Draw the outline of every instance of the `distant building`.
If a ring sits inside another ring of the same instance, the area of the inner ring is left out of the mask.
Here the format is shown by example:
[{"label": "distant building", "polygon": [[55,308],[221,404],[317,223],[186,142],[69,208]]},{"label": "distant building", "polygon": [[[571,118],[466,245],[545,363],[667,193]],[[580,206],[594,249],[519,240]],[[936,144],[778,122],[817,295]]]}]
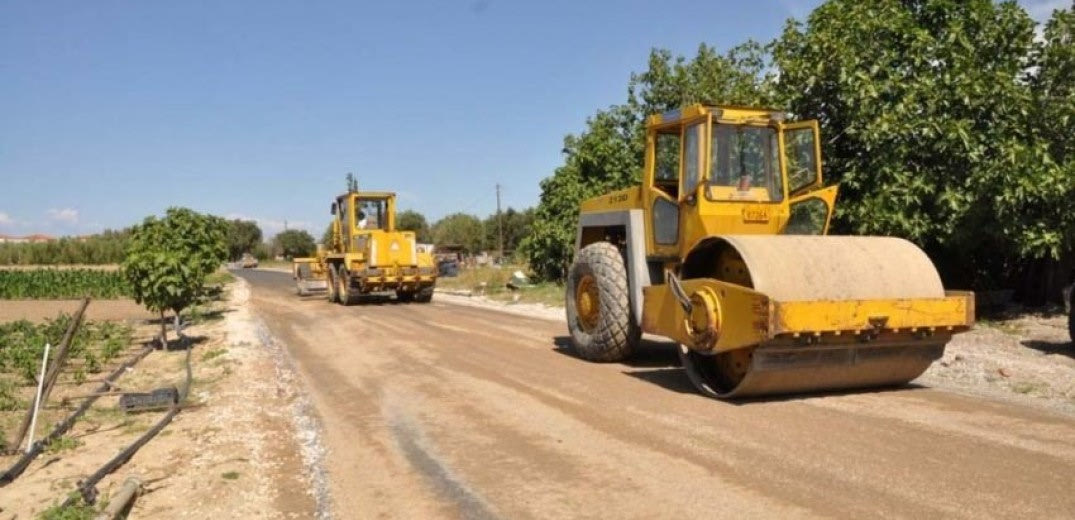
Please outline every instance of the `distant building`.
[{"label": "distant building", "polygon": [[0,234],[0,243],[42,243],[54,241],[56,239],[52,236],[41,234],[36,234],[25,236],[13,236]]}]

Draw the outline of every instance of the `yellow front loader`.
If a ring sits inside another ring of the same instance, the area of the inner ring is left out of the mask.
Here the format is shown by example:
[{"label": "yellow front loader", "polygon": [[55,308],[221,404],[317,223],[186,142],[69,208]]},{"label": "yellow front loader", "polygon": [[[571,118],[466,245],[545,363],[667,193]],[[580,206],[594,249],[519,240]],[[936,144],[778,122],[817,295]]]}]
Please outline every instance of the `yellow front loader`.
[{"label": "yellow front loader", "polygon": [[[329,301],[347,305],[358,302],[363,295],[393,293],[399,301],[426,303],[432,300],[437,276],[432,254],[419,248],[415,232],[397,230],[395,219],[395,194],[388,192],[351,191],[337,197],[331,206],[332,219],[332,242],[323,250],[319,250],[316,258],[295,259],[294,272],[301,295],[304,289],[302,279],[315,286],[325,288]],[[314,288],[308,285],[304,288],[308,291]]]},{"label": "yellow front loader", "polygon": [[566,316],[576,352],[592,361],[617,361],[629,357],[644,332],[671,338],[679,344],[680,357],[690,379],[703,394],[721,398],[897,385],[918,377],[942,352],[953,334],[971,327],[974,317],[972,292],[946,292],[931,261],[915,244],[893,237],[826,236],[838,187],[823,187],[817,121],[788,122],[780,111],[695,105],[647,118],[646,152],[642,185],[587,200],[582,204],[575,257],[566,285]]}]

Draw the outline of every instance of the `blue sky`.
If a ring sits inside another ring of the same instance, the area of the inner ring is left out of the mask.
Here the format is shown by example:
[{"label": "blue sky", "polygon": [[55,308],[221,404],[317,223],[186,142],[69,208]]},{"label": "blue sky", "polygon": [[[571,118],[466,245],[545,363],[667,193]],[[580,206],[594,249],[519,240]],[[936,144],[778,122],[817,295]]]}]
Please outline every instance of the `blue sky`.
[{"label": "blue sky", "polygon": [[[344,174],[355,171],[363,188],[398,191],[402,208],[418,209],[432,220],[458,210],[486,216],[495,210],[495,183],[503,184],[503,205],[521,208],[537,203],[539,182],[558,166],[563,135],[580,130],[594,110],[624,101],[629,73],[641,70],[652,46],[690,55],[702,41],[722,50],[751,38],[766,42],[777,35],[788,17],[804,17],[818,1],[760,0],[751,2],[553,1],[532,2],[487,0],[384,2],[122,2],[114,1],[0,2],[0,234],[78,234],[123,227],[175,204],[224,216],[257,219],[268,235],[288,225],[320,232],[328,220],[329,199],[345,187]],[[1038,20],[1071,0],[1028,0],[1022,2]]]}]

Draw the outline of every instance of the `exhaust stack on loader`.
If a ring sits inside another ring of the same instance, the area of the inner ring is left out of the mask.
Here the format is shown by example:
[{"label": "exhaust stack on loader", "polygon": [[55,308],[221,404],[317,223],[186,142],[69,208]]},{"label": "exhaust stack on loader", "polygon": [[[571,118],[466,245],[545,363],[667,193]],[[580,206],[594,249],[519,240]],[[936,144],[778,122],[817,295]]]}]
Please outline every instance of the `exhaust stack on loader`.
[{"label": "exhaust stack on loader", "polygon": [[823,188],[817,121],[785,122],[782,113],[770,110],[695,105],[649,118],[643,184],[583,202],[575,258],[566,283],[566,311],[573,342],[581,357],[596,361],[617,361],[630,356],[644,332],[668,337],[680,343],[680,357],[692,382],[704,394],[721,398],[895,385],[917,378],[942,352],[953,334],[968,329],[974,320],[973,293],[945,291],[933,264],[917,246],[905,240],[888,237],[825,236],[838,187]]}]

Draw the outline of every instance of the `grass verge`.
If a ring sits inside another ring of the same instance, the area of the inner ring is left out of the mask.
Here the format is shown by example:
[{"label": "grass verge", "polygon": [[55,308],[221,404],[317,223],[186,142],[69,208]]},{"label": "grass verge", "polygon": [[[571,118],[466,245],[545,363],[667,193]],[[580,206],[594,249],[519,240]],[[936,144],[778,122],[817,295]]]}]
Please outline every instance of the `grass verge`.
[{"label": "grass verge", "polygon": [[479,267],[460,270],[458,277],[440,277],[437,281],[437,287],[443,289],[468,291],[476,295],[483,295],[493,300],[520,303],[538,303],[550,306],[563,307],[564,290],[562,285],[556,283],[542,282],[515,290],[510,289],[506,286],[515,271],[527,271],[526,266],[510,265],[499,267]]}]

